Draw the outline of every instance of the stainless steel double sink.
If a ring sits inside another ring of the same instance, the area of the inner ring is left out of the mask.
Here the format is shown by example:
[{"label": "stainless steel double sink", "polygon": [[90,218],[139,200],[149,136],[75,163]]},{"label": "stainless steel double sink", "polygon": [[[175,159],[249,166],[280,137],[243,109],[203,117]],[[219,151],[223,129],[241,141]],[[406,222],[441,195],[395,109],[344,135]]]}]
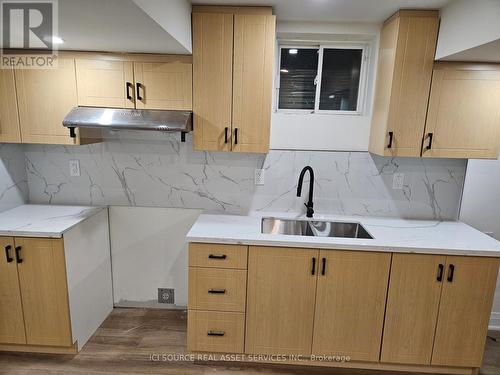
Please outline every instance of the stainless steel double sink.
[{"label": "stainless steel double sink", "polygon": [[261,233],[266,234],[277,234],[286,235],[307,236],[330,237],[338,237],[364,239],[374,239],[360,223],[354,222],[324,221],[297,219],[284,219],[269,217],[263,217],[261,223]]}]

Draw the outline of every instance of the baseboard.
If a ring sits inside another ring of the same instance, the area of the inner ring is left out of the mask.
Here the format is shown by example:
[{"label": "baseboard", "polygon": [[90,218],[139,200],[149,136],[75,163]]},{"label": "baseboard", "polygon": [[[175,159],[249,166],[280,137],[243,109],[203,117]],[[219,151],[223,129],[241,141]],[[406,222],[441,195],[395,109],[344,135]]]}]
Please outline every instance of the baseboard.
[{"label": "baseboard", "polygon": [[488,328],[491,330],[499,330],[500,332],[500,312],[492,312]]},{"label": "baseboard", "polygon": [[114,307],[119,308],[123,307],[124,308],[149,308],[160,309],[181,310],[186,310],[188,306],[182,305],[159,303],[155,300],[145,301],[134,301],[122,300],[118,302],[114,302]]}]

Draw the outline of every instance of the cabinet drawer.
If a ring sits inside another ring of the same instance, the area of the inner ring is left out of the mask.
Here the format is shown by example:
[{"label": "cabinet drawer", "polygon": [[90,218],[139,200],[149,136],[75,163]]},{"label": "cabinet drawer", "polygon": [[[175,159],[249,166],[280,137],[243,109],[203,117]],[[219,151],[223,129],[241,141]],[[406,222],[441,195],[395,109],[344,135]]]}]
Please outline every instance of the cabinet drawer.
[{"label": "cabinet drawer", "polygon": [[245,312],[246,288],[246,270],[203,268],[189,267],[189,296],[188,305],[190,309],[224,311]]},{"label": "cabinet drawer", "polygon": [[233,353],[243,353],[244,347],[244,335],[245,313],[223,312],[216,312],[188,310],[188,351],[195,351]]},{"label": "cabinet drawer", "polygon": [[212,244],[190,243],[189,248],[189,266],[204,267],[226,268],[239,269],[247,269],[247,257],[248,247],[244,245],[230,245]]}]

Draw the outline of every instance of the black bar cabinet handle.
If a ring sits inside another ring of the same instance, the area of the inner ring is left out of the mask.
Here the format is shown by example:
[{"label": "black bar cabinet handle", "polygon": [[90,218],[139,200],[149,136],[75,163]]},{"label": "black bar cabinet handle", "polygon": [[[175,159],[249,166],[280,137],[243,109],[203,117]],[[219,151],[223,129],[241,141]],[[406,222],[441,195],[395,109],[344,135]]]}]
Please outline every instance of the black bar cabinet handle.
[{"label": "black bar cabinet handle", "polygon": [[228,141],[228,127],[225,127],[224,133],[225,141],[224,141],[227,145]]},{"label": "black bar cabinet handle", "polygon": [[238,144],[238,128],[235,128],[234,133],[235,141],[235,145]]},{"label": "black bar cabinet handle", "polygon": [[389,136],[389,142],[387,146],[388,149],[391,149],[392,147],[394,132],[392,131],[390,131],[388,132]]},{"label": "black bar cabinet handle", "polygon": [[324,275],[326,274],[326,259],[324,256],[322,259],[322,269],[321,274]]},{"label": "black bar cabinet handle", "polygon": [[314,256],[312,259],[312,265],[311,274],[314,275],[315,275],[316,263],[316,259]]},{"label": "black bar cabinet handle", "polygon": [[437,281],[440,282],[442,281],[443,277],[444,270],[444,266],[443,264],[439,264],[438,268]]},{"label": "black bar cabinet handle", "polygon": [[225,254],[221,255],[211,254],[207,257],[210,259],[218,259],[223,260],[227,258],[227,256]]},{"label": "black bar cabinet handle", "polygon": [[12,247],[11,245],[7,245],[6,247],[5,245],[5,251],[7,263],[11,263],[13,260],[12,256],[11,258],[10,255],[10,251]]},{"label": "black bar cabinet handle", "polygon": [[451,265],[450,263],[449,268],[447,280],[449,282],[453,282],[454,272],[455,267],[452,263]]},{"label": "black bar cabinet handle", "polygon": [[431,150],[432,146],[433,138],[433,133],[428,133],[429,142],[427,146],[426,145],[426,150]]},{"label": "black bar cabinet handle", "polygon": [[211,330],[207,332],[207,335],[210,336],[217,336],[221,337],[225,335],[225,332],[223,331],[213,331]]},{"label": "black bar cabinet handle", "polygon": [[226,293],[226,289],[208,289],[208,293],[213,294],[224,294]]},{"label": "black bar cabinet handle", "polygon": [[130,93],[130,88],[132,88],[132,86],[133,86],[131,82],[126,82],[126,95],[128,100],[132,100],[133,99],[131,94]]},{"label": "black bar cabinet handle", "polygon": [[22,263],[23,261],[23,260],[20,255],[20,252],[22,248],[21,246],[17,246],[16,248],[15,246],[15,254],[17,263]]},{"label": "black bar cabinet handle", "polygon": [[141,97],[140,93],[140,89],[142,85],[141,83],[137,82],[136,85],[136,96],[138,100],[142,100],[144,98],[142,97]]}]

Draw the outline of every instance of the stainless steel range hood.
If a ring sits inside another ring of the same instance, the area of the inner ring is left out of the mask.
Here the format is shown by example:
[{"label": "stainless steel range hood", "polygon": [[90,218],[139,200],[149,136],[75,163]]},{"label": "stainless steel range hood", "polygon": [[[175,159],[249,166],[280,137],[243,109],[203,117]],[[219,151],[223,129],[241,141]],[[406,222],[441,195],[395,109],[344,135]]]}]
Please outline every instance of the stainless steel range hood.
[{"label": "stainless steel range hood", "polygon": [[181,132],[181,141],[185,141],[185,134],[192,130],[192,113],[189,111],[157,110],[127,109],[88,107],[74,107],[63,120],[63,126],[69,128],[71,137],[76,137],[75,128],[94,128],[117,130],[148,130],[166,132]]}]

